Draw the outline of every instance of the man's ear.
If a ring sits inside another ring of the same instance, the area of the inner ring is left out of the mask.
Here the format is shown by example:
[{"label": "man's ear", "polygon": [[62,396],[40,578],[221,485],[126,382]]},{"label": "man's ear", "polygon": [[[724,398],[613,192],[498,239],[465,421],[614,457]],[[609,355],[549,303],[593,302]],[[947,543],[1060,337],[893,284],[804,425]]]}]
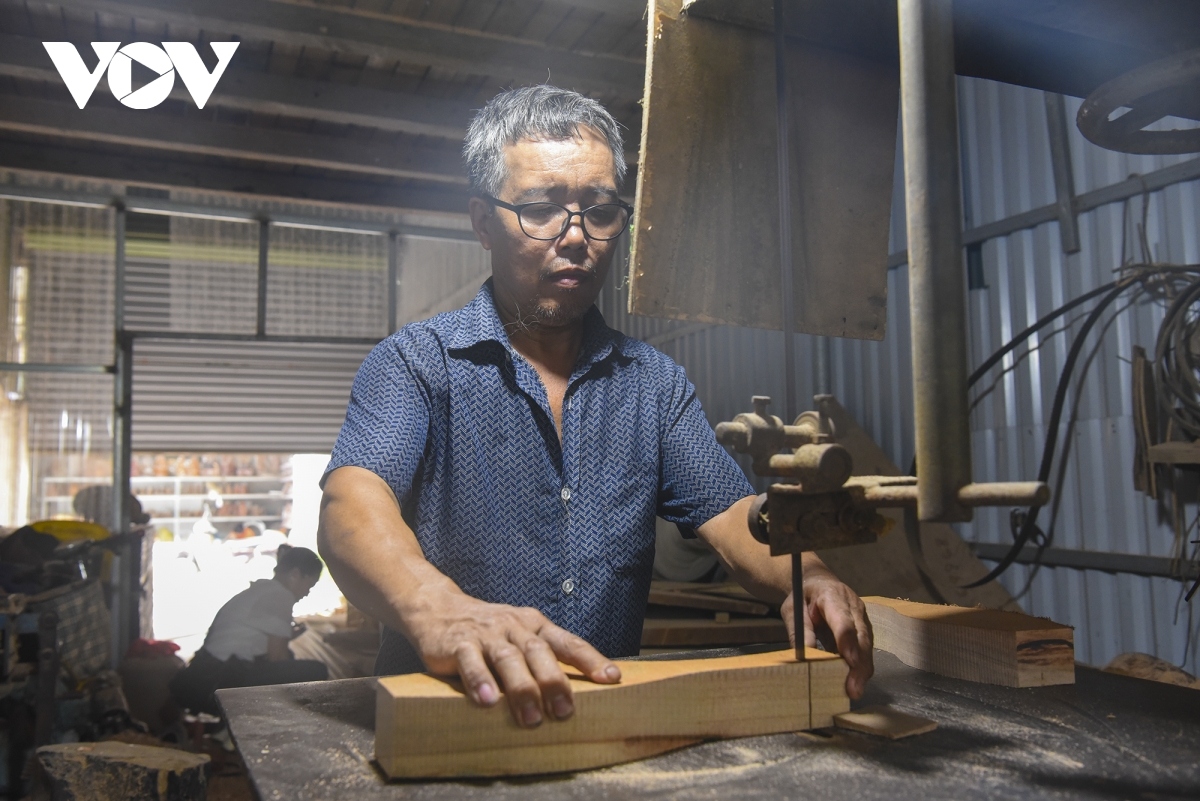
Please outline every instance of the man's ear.
[{"label": "man's ear", "polygon": [[487,222],[494,213],[491,204],[479,197],[473,195],[469,200],[469,213],[473,229],[484,250],[491,251],[491,235],[487,228]]}]

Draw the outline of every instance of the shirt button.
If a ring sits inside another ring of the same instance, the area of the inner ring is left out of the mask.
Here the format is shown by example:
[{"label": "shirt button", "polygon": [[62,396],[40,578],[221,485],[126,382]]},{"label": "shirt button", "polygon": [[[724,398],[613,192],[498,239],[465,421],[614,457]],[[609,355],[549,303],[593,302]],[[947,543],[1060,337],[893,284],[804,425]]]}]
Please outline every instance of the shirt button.
[{"label": "shirt button", "polygon": [[568,595],[572,594],[575,588],[575,582],[571,579],[567,579],[563,581],[561,586],[564,593]]},{"label": "shirt button", "polygon": [[561,490],[560,495],[563,501],[569,501],[571,497],[571,491],[569,487],[563,487]]}]

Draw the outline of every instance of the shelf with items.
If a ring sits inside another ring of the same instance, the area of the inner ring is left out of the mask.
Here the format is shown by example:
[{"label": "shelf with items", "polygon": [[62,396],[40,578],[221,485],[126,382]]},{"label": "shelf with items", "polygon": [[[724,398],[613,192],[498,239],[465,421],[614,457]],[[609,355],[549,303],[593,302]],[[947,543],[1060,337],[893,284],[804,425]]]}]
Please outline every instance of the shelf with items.
[{"label": "shelf with items", "polygon": [[[292,500],[289,491],[291,479],[288,475],[268,475],[252,476],[178,475],[174,476],[135,476],[131,478],[131,487],[146,513],[151,516],[150,524],[155,530],[166,527],[177,538],[205,516],[205,506],[208,505],[208,520],[215,525],[244,523],[279,524],[285,519],[286,507]],[[43,477],[42,509],[44,518],[73,513],[73,496],[54,492],[55,487],[73,487],[82,484],[111,485],[111,480],[65,477]]]}]

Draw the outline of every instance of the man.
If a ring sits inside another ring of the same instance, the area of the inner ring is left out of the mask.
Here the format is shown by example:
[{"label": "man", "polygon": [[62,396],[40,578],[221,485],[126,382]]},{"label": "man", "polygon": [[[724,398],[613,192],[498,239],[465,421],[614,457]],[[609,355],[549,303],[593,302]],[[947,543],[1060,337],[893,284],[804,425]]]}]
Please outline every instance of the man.
[{"label": "man", "polygon": [[[618,125],[600,105],[573,92],[539,85],[501,93],[470,124],[464,149],[473,192],[468,206],[474,231],[491,258],[493,276],[466,308],[406,326],[372,350],[355,379],[346,419],[325,477],[319,551],[349,600],[386,625],[376,672],[429,671],[460,676],[471,699],[483,706],[495,704],[503,687],[515,719],[525,727],[571,716],[574,702],[559,660],[602,684],[619,681],[620,669],[608,658],[637,654],[652,567],[656,514],[705,538],[742,584],[763,599],[784,603],[784,618],[791,622],[790,559],[774,558],[750,536],[746,521],[753,490],[732,458],[719,445],[681,368],[655,349],[608,329],[594,304],[631,211],[617,196],[625,168]],[[861,601],[812,554],[804,555],[807,619],[829,627],[850,668],[846,691],[858,698],[872,672],[870,630]]]}]

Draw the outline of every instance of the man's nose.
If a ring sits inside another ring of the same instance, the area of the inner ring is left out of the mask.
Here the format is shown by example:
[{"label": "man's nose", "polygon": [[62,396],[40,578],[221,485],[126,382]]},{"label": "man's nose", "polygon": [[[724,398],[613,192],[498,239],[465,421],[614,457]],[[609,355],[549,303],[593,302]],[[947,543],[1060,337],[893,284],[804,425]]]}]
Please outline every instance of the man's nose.
[{"label": "man's nose", "polygon": [[586,237],[583,226],[583,215],[573,214],[569,218],[567,227],[560,237],[560,242],[565,246],[574,246],[574,247],[586,245]]}]

